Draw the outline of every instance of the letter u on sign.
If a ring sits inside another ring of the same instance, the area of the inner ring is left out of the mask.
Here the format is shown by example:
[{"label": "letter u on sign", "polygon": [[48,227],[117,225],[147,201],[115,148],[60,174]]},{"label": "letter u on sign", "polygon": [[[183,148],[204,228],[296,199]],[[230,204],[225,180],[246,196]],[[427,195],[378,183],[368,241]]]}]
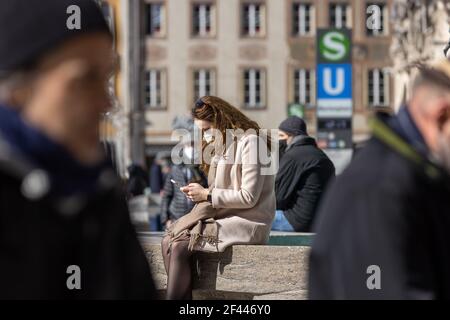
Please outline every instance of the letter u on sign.
[{"label": "letter u on sign", "polygon": [[351,99],[352,95],[352,69],[350,64],[319,64],[317,67],[317,82],[318,87],[317,98],[320,99]]},{"label": "letter u on sign", "polygon": [[336,96],[340,94],[344,91],[345,87],[345,71],[343,68],[339,68],[335,70],[334,74],[333,75],[333,70],[330,68],[325,68],[323,71],[323,87],[327,94],[334,96]]}]

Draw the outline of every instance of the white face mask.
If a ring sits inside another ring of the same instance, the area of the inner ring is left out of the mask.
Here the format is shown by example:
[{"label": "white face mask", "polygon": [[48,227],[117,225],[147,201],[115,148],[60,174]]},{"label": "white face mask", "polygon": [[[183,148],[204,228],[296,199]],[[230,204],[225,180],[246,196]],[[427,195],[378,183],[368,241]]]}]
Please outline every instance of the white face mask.
[{"label": "white face mask", "polygon": [[183,148],[183,151],[184,155],[187,159],[192,160],[193,158],[193,154],[194,150],[192,146],[187,146]]},{"label": "white face mask", "polygon": [[213,135],[211,129],[210,129],[206,131],[205,131],[203,136],[206,142],[209,143],[213,140]]}]

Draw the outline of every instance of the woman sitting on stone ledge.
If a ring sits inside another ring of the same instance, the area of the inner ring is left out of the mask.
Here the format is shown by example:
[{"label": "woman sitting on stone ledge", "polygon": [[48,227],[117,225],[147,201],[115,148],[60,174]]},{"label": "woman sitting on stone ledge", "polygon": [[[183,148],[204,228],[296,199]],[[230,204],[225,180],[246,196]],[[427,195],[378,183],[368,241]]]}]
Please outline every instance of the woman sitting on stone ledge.
[{"label": "woman sitting on stone ledge", "polygon": [[[197,101],[192,111],[196,126],[202,130],[202,146],[203,154],[201,168],[208,177],[208,189],[194,183],[182,187],[181,191],[196,204],[190,213],[184,216],[168,228],[167,233],[162,242],[162,252],[166,271],[168,276],[167,285],[167,299],[192,299],[191,258],[193,251],[222,252],[228,247],[235,244],[263,244],[267,243],[275,210],[274,175],[261,164],[270,162],[270,137],[262,137],[262,132],[256,122],[252,121],[236,108],[219,98],[208,96]],[[264,155],[269,161],[262,161]]]}]

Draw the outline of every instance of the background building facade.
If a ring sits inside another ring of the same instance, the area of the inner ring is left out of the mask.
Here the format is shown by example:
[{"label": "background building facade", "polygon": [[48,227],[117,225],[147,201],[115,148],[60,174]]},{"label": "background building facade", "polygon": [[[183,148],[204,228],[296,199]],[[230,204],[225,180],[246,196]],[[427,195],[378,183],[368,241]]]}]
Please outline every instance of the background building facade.
[{"label": "background building facade", "polygon": [[[288,115],[288,104],[297,103],[305,106],[305,117],[309,124],[310,132],[313,136],[316,129],[315,117],[316,83],[315,67],[316,63],[316,29],[332,27],[353,29],[353,81],[354,107],[353,124],[355,141],[365,139],[368,133],[366,119],[375,107],[393,107],[391,61],[389,57],[392,30],[389,13],[392,4],[390,0],[367,1],[361,0],[308,0],[143,0],[144,30],[143,40],[145,48],[144,61],[142,106],[148,123],[145,130],[147,156],[151,156],[157,151],[171,145],[171,122],[178,116],[187,115],[195,100],[204,95],[218,95],[238,107],[265,128],[277,128],[279,123]],[[381,28],[374,30],[367,27],[367,21],[371,14],[369,7],[375,4],[380,8]]]},{"label": "background building facade", "polygon": [[[316,133],[316,34],[318,28],[350,28],[353,35],[353,138],[356,143],[368,137],[367,118],[378,107],[396,109],[408,98],[414,73],[411,63],[431,61],[441,57],[449,36],[450,2],[441,0],[213,0],[99,0],[114,32],[116,49],[120,58],[120,69],[112,85],[118,98],[112,111],[101,125],[103,137],[114,144],[122,172],[131,162],[146,163],[160,150],[169,150],[175,142],[171,140],[172,129],[182,123],[196,99],[209,94],[223,97],[266,128],[275,128],[288,114],[288,106],[295,104],[304,106],[304,115],[312,135]],[[370,27],[374,4],[378,8],[380,27]]]},{"label": "background building facade", "polygon": [[392,22],[394,27],[393,34],[393,40],[391,48],[391,56],[393,60],[393,69],[395,89],[394,106],[398,107],[402,102],[410,97],[412,84],[417,69],[410,67],[418,63],[432,63],[444,57],[444,49],[449,42],[450,10],[450,1],[446,0],[436,0],[432,1],[424,0],[395,0],[392,10]]}]

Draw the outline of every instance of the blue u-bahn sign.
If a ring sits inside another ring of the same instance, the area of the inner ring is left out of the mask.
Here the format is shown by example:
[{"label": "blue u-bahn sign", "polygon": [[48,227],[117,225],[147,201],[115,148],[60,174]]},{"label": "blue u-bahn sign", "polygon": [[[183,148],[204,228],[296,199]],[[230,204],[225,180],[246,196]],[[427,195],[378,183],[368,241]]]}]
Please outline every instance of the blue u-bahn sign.
[{"label": "blue u-bahn sign", "polygon": [[351,30],[345,29],[319,29],[317,36],[317,116],[318,129],[317,132],[318,144],[325,149],[350,149],[352,146],[352,130],[351,122],[353,111],[353,97],[352,86],[353,82],[352,65],[352,35]]},{"label": "blue u-bahn sign", "polygon": [[318,76],[317,81],[319,82],[317,94],[318,100],[346,100],[347,103],[351,104],[352,96],[352,64],[317,64],[317,72]]}]

